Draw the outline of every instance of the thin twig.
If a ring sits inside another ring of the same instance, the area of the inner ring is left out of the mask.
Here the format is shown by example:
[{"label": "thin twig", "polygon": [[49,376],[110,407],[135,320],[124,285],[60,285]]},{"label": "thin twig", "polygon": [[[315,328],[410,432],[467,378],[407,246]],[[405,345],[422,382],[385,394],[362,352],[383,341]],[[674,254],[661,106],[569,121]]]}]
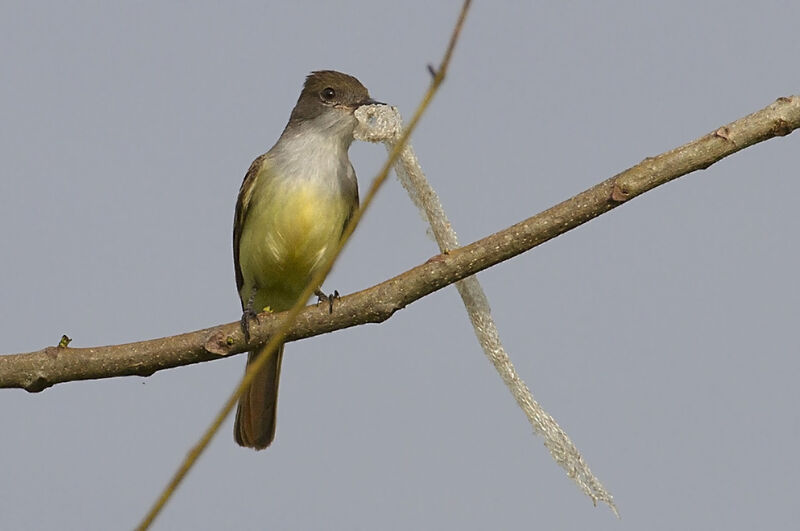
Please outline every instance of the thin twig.
[{"label": "thin twig", "polygon": [[[279,328],[266,344],[263,353],[273,352],[284,341],[291,326],[315,290],[322,282],[329,272],[364,213],[371,203],[380,187],[385,181],[393,164],[397,159],[419,120],[427,108],[442,82],[471,2],[470,0],[465,0],[441,65],[437,74],[419,105],[411,122],[380,172],[374,179],[361,205],[348,224],[343,234],[342,240],[333,254],[312,278],[294,306],[287,314]],[[172,478],[137,528],[143,530],[149,528],[152,523],[198,458],[205,449],[241,396],[249,387],[268,359],[269,355],[263,355],[256,358],[248,367],[242,380],[196,445],[190,451]]]}]

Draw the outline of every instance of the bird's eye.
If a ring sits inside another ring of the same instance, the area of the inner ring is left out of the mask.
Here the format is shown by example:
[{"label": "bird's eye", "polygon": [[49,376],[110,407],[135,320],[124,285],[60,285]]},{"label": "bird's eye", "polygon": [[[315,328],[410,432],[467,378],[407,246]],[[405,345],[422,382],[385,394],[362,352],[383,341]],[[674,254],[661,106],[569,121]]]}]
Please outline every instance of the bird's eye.
[{"label": "bird's eye", "polygon": [[329,102],[333,100],[335,98],[336,94],[335,90],[330,87],[326,87],[328,88],[323,89],[320,94],[322,99],[325,101]]}]

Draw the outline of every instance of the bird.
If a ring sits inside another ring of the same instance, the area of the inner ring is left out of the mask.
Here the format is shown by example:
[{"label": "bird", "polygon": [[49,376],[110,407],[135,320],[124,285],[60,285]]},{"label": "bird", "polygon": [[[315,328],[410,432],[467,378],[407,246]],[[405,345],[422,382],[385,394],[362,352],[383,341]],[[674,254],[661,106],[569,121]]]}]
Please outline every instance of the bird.
[{"label": "bird", "polygon": [[[287,124],[274,146],[253,161],[242,182],[236,203],[233,232],[233,249],[236,283],[243,310],[241,322],[245,337],[249,342],[249,322],[260,311],[282,312],[294,306],[314,275],[337,248],[346,226],[359,205],[357,178],[348,154],[357,122],[354,111],[361,106],[378,104],[359,80],[350,75],[331,70],[320,70],[309,73]],[[280,346],[270,354],[261,346],[248,353],[248,366],[261,356],[269,357],[239,401],[234,426],[234,440],[241,446],[259,450],[268,447],[275,438],[278,387],[284,346]],[[319,286],[313,286],[318,296],[323,296]]]}]

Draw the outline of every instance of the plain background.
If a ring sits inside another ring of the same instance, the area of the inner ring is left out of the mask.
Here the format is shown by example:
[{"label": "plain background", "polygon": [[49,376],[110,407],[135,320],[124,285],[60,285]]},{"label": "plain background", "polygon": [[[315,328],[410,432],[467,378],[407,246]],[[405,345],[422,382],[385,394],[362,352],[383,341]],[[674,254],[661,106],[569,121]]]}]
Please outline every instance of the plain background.
[{"label": "plain background", "polygon": [[[800,469],[798,228],[800,140],[797,133],[750,148],[703,171],[675,181],[536,249],[480,274],[506,347],[538,401],[560,422],[619,504],[621,522],[605,506],[594,508],[549,456],[478,347],[454,287],[416,302],[383,324],[352,329],[288,345],[284,362],[276,443],[260,454],[234,446],[230,418],[157,521],[156,529],[785,529],[797,525]],[[0,10],[0,249],[0,351],[14,354],[54,345],[65,332],[76,346],[106,345],[164,336],[237,320],[240,312],[231,265],[231,225],[237,191],[249,163],[278,139],[308,71],[329,67],[357,75],[376,99],[393,103],[408,119],[429,81],[426,64],[439,62],[458,10],[459,2],[371,2],[322,3],[84,2],[4,3]],[[445,84],[412,141],[464,244],[518,222],[650,156],[674,148],[800,88],[797,2],[475,2]],[[151,376],[62,384],[36,395],[13,389],[0,391],[0,512],[4,529],[127,529],[137,523],[243,374],[244,357],[238,356]],[[365,288],[427,260],[437,251],[405,193],[394,179],[384,188],[325,286],[346,293]],[[350,153],[364,190],[386,154],[382,146],[355,143]]]}]

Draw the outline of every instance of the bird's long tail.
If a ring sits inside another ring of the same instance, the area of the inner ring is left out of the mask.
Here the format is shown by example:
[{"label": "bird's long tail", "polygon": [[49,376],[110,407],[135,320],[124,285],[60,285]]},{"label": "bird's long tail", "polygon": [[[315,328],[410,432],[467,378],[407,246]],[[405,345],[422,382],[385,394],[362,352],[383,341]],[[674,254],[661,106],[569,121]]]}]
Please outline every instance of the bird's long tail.
[{"label": "bird's long tail", "polygon": [[[240,446],[253,448],[258,450],[266,448],[273,440],[275,435],[277,400],[280,372],[283,350],[283,344],[276,351],[272,353],[264,366],[257,375],[249,388],[240,399],[237,410],[234,429],[235,440]],[[258,356],[266,355],[263,349],[248,353],[248,368]]]}]

